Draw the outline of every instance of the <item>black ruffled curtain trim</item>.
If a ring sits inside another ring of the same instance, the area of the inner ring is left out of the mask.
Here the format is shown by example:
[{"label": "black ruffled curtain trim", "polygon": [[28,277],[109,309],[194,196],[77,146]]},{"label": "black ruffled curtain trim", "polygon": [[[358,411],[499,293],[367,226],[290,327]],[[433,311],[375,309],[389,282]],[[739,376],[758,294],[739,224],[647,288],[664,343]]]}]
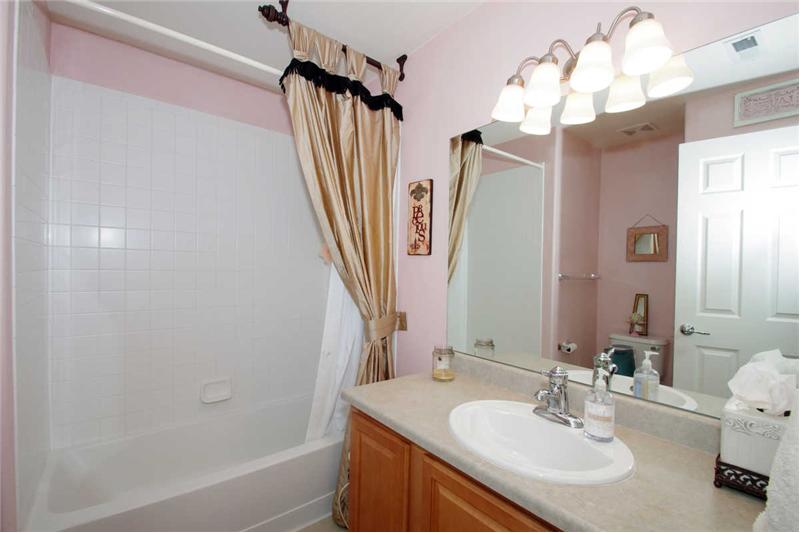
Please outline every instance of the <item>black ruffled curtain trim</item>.
[{"label": "black ruffled curtain trim", "polygon": [[293,58],[285,70],[279,82],[281,88],[285,93],[284,80],[289,74],[295,73],[312,82],[318,87],[324,87],[327,91],[339,94],[349,93],[354,96],[358,96],[371,110],[377,111],[388,107],[399,121],[403,121],[403,113],[402,106],[388,94],[372,95],[369,91],[360,81],[327,72],[312,61],[303,61]]},{"label": "black ruffled curtain trim", "polygon": [[480,131],[476,129],[477,130],[472,130],[461,135],[461,139],[465,141],[469,141],[473,142],[477,144],[483,144],[482,135]]}]

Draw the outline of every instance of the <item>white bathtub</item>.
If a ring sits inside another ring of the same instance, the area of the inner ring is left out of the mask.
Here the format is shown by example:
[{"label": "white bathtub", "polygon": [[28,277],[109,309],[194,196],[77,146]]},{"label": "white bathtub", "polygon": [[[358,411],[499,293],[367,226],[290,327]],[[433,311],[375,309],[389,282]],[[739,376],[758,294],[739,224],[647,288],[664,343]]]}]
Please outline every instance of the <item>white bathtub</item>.
[{"label": "white bathtub", "polygon": [[102,444],[51,452],[26,529],[38,531],[67,530],[96,531],[169,530],[296,530],[329,514],[341,447],[341,437],[303,443],[308,419],[308,398],[245,412]]}]

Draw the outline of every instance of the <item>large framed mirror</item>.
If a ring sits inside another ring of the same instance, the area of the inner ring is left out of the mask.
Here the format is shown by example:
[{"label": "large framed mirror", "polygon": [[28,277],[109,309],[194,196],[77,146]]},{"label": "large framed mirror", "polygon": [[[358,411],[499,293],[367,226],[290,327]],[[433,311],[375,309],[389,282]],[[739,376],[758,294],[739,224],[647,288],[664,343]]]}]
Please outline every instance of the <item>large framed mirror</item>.
[{"label": "large framed mirror", "polygon": [[[536,371],[551,368],[555,362],[570,369],[570,379],[590,384],[593,355],[611,346],[624,366],[611,384],[615,393],[630,394],[634,370],[649,350],[661,381],[658,402],[716,417],[730,394],[726,382],[757,353],[778,348],[796,374],[798,350],[798,213],[800,186],[797,115],[786,111],[786,104],[798,106],[798,16],[790,16],[682,54],[695,76],[693,84],[673,96],[650,100],[636,110],[601,114],[608,93],[594,93],[595,121],[569,126],[559,125],[565,99],[552,112],[553,129],[549,135],[522,134],[518,124],[494,121],[451,140],[450,227],[448,305],[448,340],[457,351]],[[776,98],[782,98],[781,113],[768,114]],[[744,39],[757,43],[743,51],[737,44]],[[756,94],[748,109],[743,102]]]}]

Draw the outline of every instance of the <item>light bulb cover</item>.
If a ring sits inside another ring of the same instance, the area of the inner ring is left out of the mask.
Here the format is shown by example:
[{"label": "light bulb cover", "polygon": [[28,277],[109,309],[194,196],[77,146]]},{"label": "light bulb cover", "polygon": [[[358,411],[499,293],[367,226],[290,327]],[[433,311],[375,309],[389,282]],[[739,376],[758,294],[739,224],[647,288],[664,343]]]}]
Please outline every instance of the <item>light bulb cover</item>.
[{"label": "light bulb cover", "polygon": [[560,118],[561,124],[568,125],[584,124],[594,121],[596,116],[593,99],[593,95],[589,93],[572,92],[566,97],[565,105]]},{"label": "light bulb cover", "polygon": [[554,62],[542,62],[536,66],[531,74],[528,84],[524,100],[525,105],[531,107],[545,107],[557,105],[561,99],[560,79],[561,73],[558,65]]},{"label": "light bulb cover", "polygon": [[614,69],[612,61],[612,49],[608,42],[603,39],[596,39],[587,43],[578,55],[577,64],[570,77],[570,87],[575,91],[581,93],[591,93],[605,89],[610,85],[614,77]]},{"label": "light bulb cover", "polygon": [[625,41],[625,51],[622,64],[623,73],[630,76],[642,75],[655,71],[666,63],[673,54],[672,47],[667,39],[661,24],[651,16],[634,22],[627,33]]},{"label": "light bulb cover", "polygon": [[491,114],[491,118],[498,121],[507,122],[521,122],[525,117],[525,110],[523,102],[525,93],[524,82],[520,76],[516,75],[509,79],[506,86],[502,89],[497,102]]},{"label": "light bulb cover", "polygon": [[647,95],[652,98],[661,98],[672,95],[679,92],[687,87],[692,83],[694,78],[693,73],[686,63],[683,55],[675,55],[666,64],[656,71],[650,74],[647,87]]},{"label": "light bulb cover", "polygon": [[527,110],[524,121],[520,125],[519,129],[524,133],[535,135],[548,135],[551,130],[551,123],[552,107],[532,107]]},{"label": "light bulb cover", "polygon": [[629,76],[622,74],[615,79],[611,85],[605,107],[606,113],[617,113],[632,110],[645,105],[646,99],[641,87],[641,80],[639,76]]}]

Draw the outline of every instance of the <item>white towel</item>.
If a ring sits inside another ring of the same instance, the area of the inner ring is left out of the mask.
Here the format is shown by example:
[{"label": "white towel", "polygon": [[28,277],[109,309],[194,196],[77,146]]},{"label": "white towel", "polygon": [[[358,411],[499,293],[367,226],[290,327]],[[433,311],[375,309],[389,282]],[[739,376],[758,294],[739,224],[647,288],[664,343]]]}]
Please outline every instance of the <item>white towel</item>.
[{"label": "white towel", "polygon": [[754,531],[798,531],[800,527],[798,516],[798,416],[795,411],[790,418],[787,429],[777,449],[770,473],[770,481],[767,489],[768,499],[765,511],[758,516],[754,524]]}]

